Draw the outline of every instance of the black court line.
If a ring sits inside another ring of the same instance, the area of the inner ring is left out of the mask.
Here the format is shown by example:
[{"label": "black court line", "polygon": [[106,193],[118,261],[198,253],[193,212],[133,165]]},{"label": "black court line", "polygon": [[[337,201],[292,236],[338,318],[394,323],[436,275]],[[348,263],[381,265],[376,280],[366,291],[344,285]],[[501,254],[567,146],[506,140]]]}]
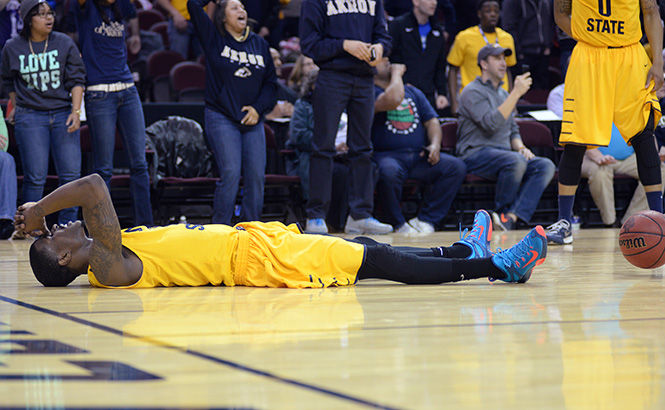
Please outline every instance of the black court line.
[{"label": "black court line", "polygon": [[33,333],[29,332],[30,331],[16,330],[0,330],[0,335],[33,335]]},{"label": "black court line", "polygon": [[135,339],[192,356],[256,375],[265,377],[273,380],[320,393],[368,407],[393,410],[398,408],[391,407],[324,388],[292,379],[279,376],[270,372],[254,368],[186,348],[172,345],[148,337],[144,337],[110,327],[46,308],[0,295],[0,300],[12,304],[42,313],[50,315],[122,337]]}]

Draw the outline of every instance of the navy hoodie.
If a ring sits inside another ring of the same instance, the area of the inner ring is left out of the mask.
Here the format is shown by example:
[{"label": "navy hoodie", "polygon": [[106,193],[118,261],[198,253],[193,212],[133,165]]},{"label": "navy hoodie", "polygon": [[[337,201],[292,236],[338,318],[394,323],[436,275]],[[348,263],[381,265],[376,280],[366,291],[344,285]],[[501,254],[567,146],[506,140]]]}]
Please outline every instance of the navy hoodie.
[{"label": "navy hoodie", "polygon": [[260,115],[270,112],[276,103],[277,77],[267,41],[248,30],[243,40],[237,41],[229,34],[222,35],[210,19],[203,9],[210,0],[188,0],[187,5],[193,24],[206,56],[206,78],[205,101],[208,107],[239,123],[246,114],[241,108],[248,105],[254,107]]},{"label": "navy hoodie", "polygon": [[331,70],[344,72],[360,76],[372,76],[374,72],[372,67],[343,50],[343,40],[357,40],[372,44],[381,43],[384,49],[383,56],[389,56],[391,49],[391,39],[388,35],[382,0],[303,0],[300,19],[300,43],[303,53],[312,58],[321,70]]}]

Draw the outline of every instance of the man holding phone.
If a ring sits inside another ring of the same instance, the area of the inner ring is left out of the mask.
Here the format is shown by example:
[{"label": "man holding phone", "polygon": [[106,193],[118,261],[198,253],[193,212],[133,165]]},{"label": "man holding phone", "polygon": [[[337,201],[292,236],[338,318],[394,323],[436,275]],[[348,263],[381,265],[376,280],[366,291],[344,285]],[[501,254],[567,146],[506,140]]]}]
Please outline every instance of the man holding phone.
[{"label": "man holding phone", "polygon": [[482,47],[477,56],[477,62],[481,69],[481,74],[464,89],[460,96],[459,120],[457,154],[463,158],[469,172],[496,182],[495,208],[492,214],[494,225],[504,230],[515,229],[518,219],[528,223],[538,205],[540,197],[554,175],[555,166],[550,159],[535,156],[523,143],[514,116],[517,102],[531,87],[532,80],[528,72],[515,77],[513,90],[508,94],[501,86],[507,69],[506,56],[512,55],[512,51],[495,44]]},{"label": "man holding phone", "polygon": [[[397,233],[408,235],[420,233],[425,234],[432,233],[447,214],[454,198],[466,175],[466,166],[461,159],[440,152],[442,135],[440,126],[436,113],[422,91],[410,85],[404,85],[402,77],[406,70],[406,66],[399,64],[390,64],[386,58],[377,65],[377,73],[374,78],[376,100],[374,105],[375,113],[372,131],[372,141],[375,149],[374,156],[379,168],[379,180],[377,186],[378,197],[390,223]],[[407,178],[419,180],[426,184],[424,202],[418,216],[407,221],[403,215],[400,206],[402,187]]]}]

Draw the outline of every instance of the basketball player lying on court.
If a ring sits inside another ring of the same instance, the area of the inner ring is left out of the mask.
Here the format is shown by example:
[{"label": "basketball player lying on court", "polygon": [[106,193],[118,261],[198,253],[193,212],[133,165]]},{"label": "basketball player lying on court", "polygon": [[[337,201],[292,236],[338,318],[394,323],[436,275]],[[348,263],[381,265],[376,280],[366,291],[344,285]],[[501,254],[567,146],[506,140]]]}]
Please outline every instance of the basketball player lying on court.
[{"label": "basketball player lying on court", "polygon": [[[545,261],[547,242],[542,226],[535,227],[518,243],[511,248],[494,253],[488,248],[492,230],[491,219],[486,211],[476,212],[473,229],[451,246],[427,249],[394,247],[363,237],[347,240],[330,236],[302,234],[296,225],[286,226],[278,222],[255,222],[241,223],[235,226],[181,224],[155,228],[139,227],[121,230],[109,193],[102,178],[94,174],[63,185],[36,203],[27,203],[19,207],[15,216],[15,228],[39,237],[32,245],[29,252],[31,266],[36,277],[44,286],[66,286],[79,275],[87,274],[90,283],[95,287],[128,288],[167,286],[198,286],[209,285],[307,288],[352,285],[359,279],[378,278],[410,284],[434,284],[486,277],[511,282],[526,282],[535,267]],[[46,228],[44,216],[72,206],[81,206],[88,237],[80,221]]]}]

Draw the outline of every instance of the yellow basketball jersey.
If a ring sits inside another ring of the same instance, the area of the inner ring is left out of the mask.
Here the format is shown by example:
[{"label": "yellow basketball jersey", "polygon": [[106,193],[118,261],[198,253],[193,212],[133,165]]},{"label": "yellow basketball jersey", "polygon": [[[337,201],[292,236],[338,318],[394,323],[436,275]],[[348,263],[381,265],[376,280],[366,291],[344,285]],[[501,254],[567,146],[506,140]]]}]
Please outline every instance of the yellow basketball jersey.
[{"label": "yellow basketball jersey", "polygon": [[572,15],[571,26],[573,37],[577,40],[598,47],[620,47],[630,45],[639,41],[641,37],[640,10],[639,0],[572,0]]},{"label": "yellow basketball jersey", "polygon": [[[143,226],[122,230],[122,244],[137,255],[142,262],[143,270],[141,277],[135,284],[125,287],[138,288],[165,286],[190,286],[221,285],[233,286],[233,270],[235,266],[234,256],[238,245],[238,231],[232,227],[224,225],[206,225],[179,224],[163,227],[147,228]],[[89,282],[95,287],[108,287],[100,283],[89,268],[88,275]]]}]

